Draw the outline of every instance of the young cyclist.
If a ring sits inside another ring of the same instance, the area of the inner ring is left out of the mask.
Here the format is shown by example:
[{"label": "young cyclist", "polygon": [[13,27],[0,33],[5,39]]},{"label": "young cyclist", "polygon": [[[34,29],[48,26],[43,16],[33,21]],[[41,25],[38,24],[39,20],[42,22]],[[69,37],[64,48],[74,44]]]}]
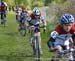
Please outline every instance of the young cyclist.
[{"label": "young cyclist", "polygon": [[[20,14],[20,21],[19,25],[21,26],[21,24],[22,24],[26,25],[27,23],[27,21],[29,17],[29,15],[25,6],[22,6],[22,10]],[[21,29],[22,28],[18,29],[21,30]]]},{"label": "young cyclist", "polygon": [[[51,36],[48,42],[49,49],[50,47],[52,51],[59,50],[57,51],[61,51],[63,49],[70,49],[70,47],[73,47],[69,45],[74,43],[74,42],[72,38],[72,35],[75,34],[75,28],[74,17],[72,15],[67,13],[67,14],[62,15],[59,21],[60,22],[59,26],[58,24],[54,31],[51,32]],[[75,37],[74,36],[74,38],[75,38]],[[72,55],[71,56],[72,58]]]},{"label": "young cyclist", "polygon": [[20,21],[24,19],[26,15],[27,17],[28,15],[28,14],[27,10],[25,6],[22,6],[22,10],[20,14]]},{"label": "young cyclist", "polygon": [[15,11],[16,13],[16,19],[18,23],[20,20],[21,8],[20,9],[19,5],[16,5]]},{"label": "young cyclist", "polygon": [[[34,33],[38,35],[39,42],[39,46],[41,54],[42,54],[41,43],[40,28],[40,21],[42,21],[43,22],[44,30],[46,30],[46,21],[45,21],[43,16],[41,14],[40,10],[38,8],[34,8],[31,14],[30,13],[31,20],[27,22],[29,22],[30,31],[31,29],[32,31],[31,27],[34,26],[35,28],[34,32],[36,32]],[[30,41],[31,45],[33,41],[31,40],[33,40],[33,36],[31,34]]]},{"label": "young cyclist", "polygon": [[4,18],[6,22],[6,17],[7,7],[7,3],[3,1],[5,0],[1,0],[0,4],[0,8],[1,18],[2,22],[1,20],[1,24],[3,24],[3,20]]}]

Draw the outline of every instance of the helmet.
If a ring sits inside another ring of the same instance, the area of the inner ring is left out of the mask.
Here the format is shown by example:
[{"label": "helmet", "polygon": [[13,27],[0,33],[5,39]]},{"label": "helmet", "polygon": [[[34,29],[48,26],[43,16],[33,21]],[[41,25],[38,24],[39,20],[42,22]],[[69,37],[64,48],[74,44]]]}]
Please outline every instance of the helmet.
[{"label": "helmet", "polygon": [[27,8],[24,6],[22,6],[22,11],[27,11]]},{"label": "helmet", "polygon": [[74,17],[70,14],[67,13],[67,14],[62,15],[60,19],[60,23],[63,24],[67,24],[75,22],[74,21]]},{"label": "helmet", "polygon": [[36,16],[40,16],[41,14],[40,10],[38,8],[34,8],[33,10],[33,14]]}]

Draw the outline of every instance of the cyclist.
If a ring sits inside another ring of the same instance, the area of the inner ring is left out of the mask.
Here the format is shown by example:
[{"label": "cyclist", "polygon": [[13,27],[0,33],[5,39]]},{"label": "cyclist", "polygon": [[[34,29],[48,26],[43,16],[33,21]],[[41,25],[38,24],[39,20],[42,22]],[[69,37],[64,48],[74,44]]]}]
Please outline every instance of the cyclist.
[{"label": "cyclist", "polygon": [[6,22],[6,17],[7,7],[7,3],[3,1],[5,0],[1,0],[0,4],[0,8],[1,18],[1,24],[3,24],[3,20],[4,18]]},{"label": "cyclist", "polygon": [[[42,21],[43,22],[44,30],[46,30],[46,20],[45,22],[44,18],[41,13],[39,9],[40,8],[35,7],[30,15],[31,19],[30,18],[29,24],[30,30],[32,30],[31,27],[33,27],[34,26],[35,28],[34,32],[37,36],[38,34],[39,44],[40,52],[42,55],[41,42],[40,29],[40,21]],[[31,45],[33,41],[33,36],[31,34],[30,41]]]},{"label": "cyclist", "polygon": [[[25,6],[22,6],[22,10],[20,14],[20,24],[18,25],[22,26],[20,25],[22,24],[26,25],[27,24],[27,20],[29,16],[29,15]],[[19,30],[21,30],[20,28]],[[25,24],[25,22],[26,22],[26,23]]]},{"label": "cyclist", "polygon": [[25,6],[22,6],[22,10],[20,16],[20,21],[24,19],[27,14],[28,16],[28,14],[27,10]]},{"label": "cyclist", "polygon": [[20,17],[21,9],[19,6],[20,5],[16,5],[15,11],[16,13],[16,19],[18,23],[20,21]]},{"label": "cyclist", "polygon": [[[52,51],[59,50],[57,51],[61,51],[63,49],[70,49],[70,47],[73,47],[69,45],[74,43],[74,42],[72,38],[72,35],[75,34],[75,28],[74,17],[70,14],[67,13],[67,14],[62,15],[59,21],[60,22],[59,26],[58,24],[54,31],[51,32],[51,36],[48,42],[48,47],[51,48]],[[71,56],[72,58],[72,53]]]}]

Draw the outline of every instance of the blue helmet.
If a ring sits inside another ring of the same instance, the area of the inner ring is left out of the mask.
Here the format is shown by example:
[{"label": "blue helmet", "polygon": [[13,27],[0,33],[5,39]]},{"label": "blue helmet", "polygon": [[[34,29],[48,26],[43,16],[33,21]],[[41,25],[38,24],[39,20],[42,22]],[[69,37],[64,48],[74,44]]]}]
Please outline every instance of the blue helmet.
[{"label": "blue helmet", "polygon": [[67,14],[62,15],[60,19],[60,23],[63,24],[67,24],[75,22],[74,21],[74,17],[70,14],[67,13]]}]

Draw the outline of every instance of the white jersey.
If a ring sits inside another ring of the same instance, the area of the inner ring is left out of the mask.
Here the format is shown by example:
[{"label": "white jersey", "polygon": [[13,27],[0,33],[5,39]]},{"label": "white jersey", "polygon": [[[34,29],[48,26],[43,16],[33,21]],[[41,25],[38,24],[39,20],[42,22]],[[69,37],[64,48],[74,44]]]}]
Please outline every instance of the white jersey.
[{"label": "white jersey", "polygon": [[55,30],[55,32],[54,30],[51,34],[51,37],[55,39],[55,43],[54,41],[55,46],[58,45],[69,45],[69,41],[72,35],[75,31],[75,24],[73,24],[71,30],[68,32],[64,31],[61,25],[58,25]]},{"label": "white jersey", "polygon": [[33,14],[31,14],[30,17],[31,17],[30,24],[35,25],[37,25],[41,23],[41,21],[44,21],[44,17],[42,16],[40,16],[37,20]]},{"label": "white jersey", "polygon": [[0,2],[0,10],[5,11],[7,10],[7,3],[5,2]]},{"label": "white jersey", "polygon": [[15,9],[16,13],[16,15],[20,15],[22,11],[21,8],[17,8],[19,9]]}]

